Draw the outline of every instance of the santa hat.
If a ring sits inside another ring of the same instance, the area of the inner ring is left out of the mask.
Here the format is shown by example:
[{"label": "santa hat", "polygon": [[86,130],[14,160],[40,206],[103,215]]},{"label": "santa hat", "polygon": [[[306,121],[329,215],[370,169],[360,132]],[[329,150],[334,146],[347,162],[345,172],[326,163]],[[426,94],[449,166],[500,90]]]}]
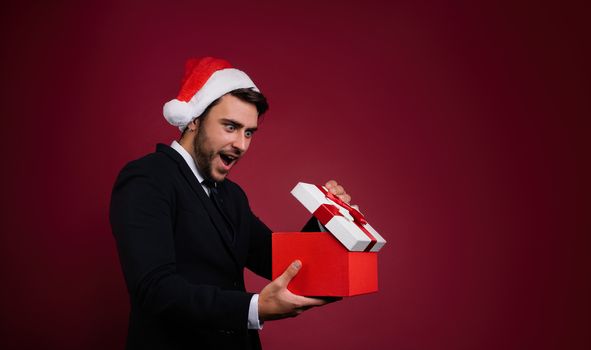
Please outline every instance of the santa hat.
[{"label": "santa hat", "polygon": [[201,115],[210,104],[227,93],[236,89],[245,88],[251,88],[255,91],[260,92],[250,78],[243,72],[232,67],[228,61],[211,57],[204,57],[202,58],[192,58],[187,61],[185,67],[185,73],[178,96],[174,99],[164,104],[163,111],[163,115],[170,124],[178,127],[182,132],[190,122]]}]

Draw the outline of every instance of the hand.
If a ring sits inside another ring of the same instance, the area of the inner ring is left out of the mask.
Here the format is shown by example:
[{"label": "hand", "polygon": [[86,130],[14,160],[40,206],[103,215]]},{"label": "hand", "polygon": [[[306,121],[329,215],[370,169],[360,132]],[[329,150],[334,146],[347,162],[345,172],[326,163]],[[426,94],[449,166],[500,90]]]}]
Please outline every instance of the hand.
[{"label": "hand", "polygon": [[305,297],[293,294],[287,289],[287,285],[298,272],[301,267],[301,262],[297,259],[286,269],[282,275],[278,277],[263,288],[259,295],[258,309],[259,313],[259,318],[261,321],[274,320],[297,316],[309,308],[326,304],[331,301]]},{"label": "hand", "polygon": [[335,195],[344,202],[348,204],[350,204],[351,198],[351,196],[346,193],[345,189],[334,180],[329,180],[325,185],[329,192]]}]

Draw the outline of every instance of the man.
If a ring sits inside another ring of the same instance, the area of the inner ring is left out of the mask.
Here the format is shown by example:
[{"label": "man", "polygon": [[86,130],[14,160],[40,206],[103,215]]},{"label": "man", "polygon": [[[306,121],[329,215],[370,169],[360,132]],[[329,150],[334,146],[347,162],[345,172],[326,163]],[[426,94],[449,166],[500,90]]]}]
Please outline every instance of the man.
[{"label": "man", "polygon": [[[110,218],[130,298],[131,306],[127,349],[260,349],[260,343],[257,332],[263,321],[295,316],[309,308],[323,305],[327,301],[295,295],[289,292],[287,285],[302,265],[296,260],[280,277],[269,283],[259,294],[245,293],[243,273],[245,267],[268,279],[271,275],[271,231],[251,212],[246,195],[239,186],[226,178],[230,170],[247,151],[258,124],[258,119],[268,108],[266,100],[245,73],[233,68],[226,61],[212,58],[188,60],[185,77],[178,98],[165,104],[164,115],[168,121],[183,131],[179,141],[174,141],[170,147],[158,144],[156,152],[125,165],[116,181],[112,195]],[[330,191],[348,202],[350,198],[341,186],[330,180],[326,185]]]}]

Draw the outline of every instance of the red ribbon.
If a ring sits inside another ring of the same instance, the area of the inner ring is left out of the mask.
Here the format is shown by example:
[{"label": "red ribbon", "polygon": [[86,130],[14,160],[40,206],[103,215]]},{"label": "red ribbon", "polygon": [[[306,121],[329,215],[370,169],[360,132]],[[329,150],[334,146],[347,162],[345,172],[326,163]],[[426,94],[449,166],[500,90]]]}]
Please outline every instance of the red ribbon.
[{"label": "red ribbon", "polygon": [[329,204],[322,204],[315,210],[313,214],[318,220],[322,225],[326,226],[327,224],[333,217],[338,216],[343,216],[339,210],[335,205]]},{"label": "red ribbon", "polygon": [[[364,250],[365,252],[369,252],[373,246],[377,243],[377,239],[363,226],[367,224],[367,222],[363,215],[359,211],[340,199],[340,198],[326,190],[324,187],[316,185],[316,186],[325,196],[327,198],[336,203],[347,210],[354,220],[354,222],[371,240],[368,246]],[[321,205],[315,212],[314,214],[324,226],[327,224],[322,221],[326,219],[326,211],[320,210],[319,209],[324,207],[324,209],[328,210],[329,214],[333,214],[332,216],[342,215],[337,208],[331,205]],[[322,215],[322,219],[316,215],[317,213]],[[326,220],[327,223],[330,219]]]}]

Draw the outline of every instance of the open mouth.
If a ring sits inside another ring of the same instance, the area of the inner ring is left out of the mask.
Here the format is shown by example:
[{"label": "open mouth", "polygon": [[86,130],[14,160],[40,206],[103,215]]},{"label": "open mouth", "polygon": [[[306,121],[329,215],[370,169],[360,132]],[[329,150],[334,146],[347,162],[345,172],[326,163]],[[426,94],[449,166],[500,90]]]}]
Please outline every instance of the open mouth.
[{"label": "open mouth", "polygon": [[220,158],[222,161],[226,166],[230,166],[232,164],[236,161],[237,157],[231,155],[225,154],[221,154],[220,152]]}]

